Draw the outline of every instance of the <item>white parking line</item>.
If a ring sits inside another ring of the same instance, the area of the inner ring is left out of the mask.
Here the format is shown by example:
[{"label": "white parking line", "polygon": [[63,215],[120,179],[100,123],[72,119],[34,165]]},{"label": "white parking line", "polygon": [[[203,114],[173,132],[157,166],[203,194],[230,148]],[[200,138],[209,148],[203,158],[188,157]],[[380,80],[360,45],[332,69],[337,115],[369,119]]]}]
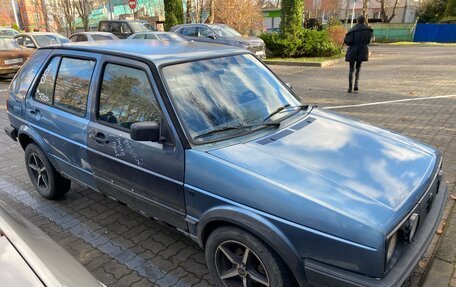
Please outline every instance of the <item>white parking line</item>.
[{"label": "white parking line", "polygon": [[349,105],[337,106],[324,107],[324,109],[334,109],[347,108],[360,107],[377,105],[390,104],[395,103],[406,102],[424,100],[428,100],[444,98],[449,98],[456,97],[456,95],[445,95],[443,96],[435,96],[427,97],[413,98],[394,100],[388,101],[376,102],[360,104]]}]

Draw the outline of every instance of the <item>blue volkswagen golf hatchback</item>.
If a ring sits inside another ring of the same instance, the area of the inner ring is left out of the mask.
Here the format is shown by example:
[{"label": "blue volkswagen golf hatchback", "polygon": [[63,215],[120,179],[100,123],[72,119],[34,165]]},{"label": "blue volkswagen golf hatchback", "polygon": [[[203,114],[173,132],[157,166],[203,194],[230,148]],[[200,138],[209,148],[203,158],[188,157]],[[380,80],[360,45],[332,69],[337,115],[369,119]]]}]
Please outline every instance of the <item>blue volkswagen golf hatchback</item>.
[{"label": "blue volkswagen golf hatchback", "polygon": [[199,243],[205,251],[208,268],[217,286],[400,286],[414,268],[431,241],[441,217],[447,191],[441,168],[442,157],[436,149],[395,133],[377,128],[337,114],[306,105],[261,62],[248,51],[239,48],[188,42],[175,43],[125,40],[121,42],[78,43],[38,49],[17,74],[8,91],[7,107],[10,125],[4,129],[12,139],[18,141],[25,152],[26,169],[35,188],[43,196],[50,199],[65,196],[73,181],[82,184],[126,204],[145,215],[170,224]]}]

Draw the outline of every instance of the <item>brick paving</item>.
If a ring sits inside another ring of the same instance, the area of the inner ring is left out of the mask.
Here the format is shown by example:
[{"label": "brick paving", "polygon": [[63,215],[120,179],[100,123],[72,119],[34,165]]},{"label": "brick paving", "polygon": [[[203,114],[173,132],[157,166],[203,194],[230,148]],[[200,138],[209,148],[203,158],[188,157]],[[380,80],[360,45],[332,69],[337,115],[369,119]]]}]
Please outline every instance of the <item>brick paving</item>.
[{"label": "brick paving", "polygon": [[[0,199],[6,202],[51,236],[101,281],[110,286],[213,286],[205,264],[204,254],[194,242],[175,230],[147,218],[116,202],[93,191],[74,184],[70,193],[63,200],[51,201],[41,198],[34,190],[26,174],[22,151],[19,145],[0,132]],[[322,107],[363,104],[374,102],[413,98],[442,96],[456,94],[456,47],[399,47],[381,45],[372,47],[373,58],[362,66],[360,86],[361,91],[357,94],[349,94],[345,92],[347,85],[346,81],[347,65],[343,63],[327,68],[270,66],[283,80],[292,84],[296,93],[309,103],[316,103]],[[439,148],[443,152],[446,177],[451,191],[456,194],[456,97],[334,109],[336,111],[391,130],[399,132]],[[439,244],[431,270],[443,261],[443,265],[451,264],[454,274],[447,274],[450,286],[456,287],[456,271],[454,265],[456,258],[456,215],[451,209],[449,200],[447,209],[448,221],[439,241],[435,237],[431,250]],[[421,286],[427,264],[432,260],[432,252],[428,252],[406,285],[411,286]],[[0,80],[0,126],[7,125],[3,90],[7,88],[8,81]],[[432,279],[429,275],[426,284]]]}]

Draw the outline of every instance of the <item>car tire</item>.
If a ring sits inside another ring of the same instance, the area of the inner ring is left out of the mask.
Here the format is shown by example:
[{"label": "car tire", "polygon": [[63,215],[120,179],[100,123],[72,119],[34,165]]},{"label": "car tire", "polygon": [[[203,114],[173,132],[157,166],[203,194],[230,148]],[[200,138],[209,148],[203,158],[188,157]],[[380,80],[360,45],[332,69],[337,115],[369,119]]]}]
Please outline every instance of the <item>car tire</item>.
[{"label": "car tire", "polygon": [[55,199],[62,198],[69,190],[71,186],[71,181],[65,178],[59,174],[42,150],[35,144],[28,144],[25,150],[25,161],[27,172],[32,183],[37,191],[44,197],[48,199]]},{"label": "car tire", "polygon": [[294,286],[292,276],[282,259],[268,246],[247,231],[234,227],[227,226],[216,229],[208,237],[205,248],[206,259],[208,267],[216,286],[223,287],[260,286],[283,287]]}]

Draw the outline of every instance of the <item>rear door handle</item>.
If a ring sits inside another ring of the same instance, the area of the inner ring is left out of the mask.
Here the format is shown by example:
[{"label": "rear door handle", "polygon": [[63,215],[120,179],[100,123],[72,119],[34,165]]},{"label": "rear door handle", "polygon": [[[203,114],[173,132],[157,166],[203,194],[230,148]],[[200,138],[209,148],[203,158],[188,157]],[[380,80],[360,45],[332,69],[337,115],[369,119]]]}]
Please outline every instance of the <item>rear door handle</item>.
[{"label": "rear door handle", "polygon": [[109,141],[106,136],[106,135],[100,132],[98,132],[94,135],[89,136],[99,144],[105,144],[109,143]]}]

